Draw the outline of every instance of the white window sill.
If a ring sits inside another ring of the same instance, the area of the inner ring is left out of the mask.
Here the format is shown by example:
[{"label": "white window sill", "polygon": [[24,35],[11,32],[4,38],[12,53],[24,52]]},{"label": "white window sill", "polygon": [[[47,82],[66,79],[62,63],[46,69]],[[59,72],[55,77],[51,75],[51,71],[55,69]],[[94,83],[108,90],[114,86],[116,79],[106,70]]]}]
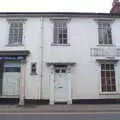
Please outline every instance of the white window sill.
[{"label": "white window sill", "polygon": [[55,46],[70,46],[70,44],[69,43],[65,44],[61,44],[53,43],[50,45]]},{"label": "white window sill", "polygon": [[115,47],[115,45],[113,44],[98,44],[95,46],[107,47]]},{"label": "white window sill", "polygon": [[103,95],[120,95],[120,93],[116,92],[101,92],[98,94]]},{"label": "white window sill", "polygon": [[25,46],[22,44],[8,44],[5,46],[10,47],[14,47]]}]

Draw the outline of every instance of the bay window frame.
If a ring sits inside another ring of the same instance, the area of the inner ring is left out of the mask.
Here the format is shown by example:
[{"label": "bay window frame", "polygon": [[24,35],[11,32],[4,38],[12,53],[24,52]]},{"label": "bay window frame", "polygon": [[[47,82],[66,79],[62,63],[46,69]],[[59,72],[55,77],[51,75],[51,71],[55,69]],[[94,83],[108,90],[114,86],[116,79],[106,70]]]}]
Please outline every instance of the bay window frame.
[{"label": "bay window frame", "polygon": [[[99,79],[98,77],[99,83],[99,94],[102,95],[113,95],[120,94],[119,91],[119,71],[118,60],[96,60],[98,65],[98,73]],[[103,92],[102,90],[101,77],[101,64],[114,64],[115,78],[116,91],[115,91],[107,92],[109,91]]]}]

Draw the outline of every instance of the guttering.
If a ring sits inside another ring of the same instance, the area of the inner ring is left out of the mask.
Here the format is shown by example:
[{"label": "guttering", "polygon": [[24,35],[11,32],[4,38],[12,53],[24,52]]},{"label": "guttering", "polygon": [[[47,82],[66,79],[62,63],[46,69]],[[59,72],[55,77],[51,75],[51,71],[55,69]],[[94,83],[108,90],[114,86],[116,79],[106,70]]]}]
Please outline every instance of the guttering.
[{"label": "guttering", "polygon": [[66,17],[64,16],[69,17],[79,17],[88,18],[92,18],[90,17],[94,18],[99,17],[97,18],[101,17],[100,18],[102,17],[107,18],[120,18],[120,13],[100,13],[90,12],[92,13],[88,12],[0,12],[0,17],[41,17],[39,16],[44,17]]}]

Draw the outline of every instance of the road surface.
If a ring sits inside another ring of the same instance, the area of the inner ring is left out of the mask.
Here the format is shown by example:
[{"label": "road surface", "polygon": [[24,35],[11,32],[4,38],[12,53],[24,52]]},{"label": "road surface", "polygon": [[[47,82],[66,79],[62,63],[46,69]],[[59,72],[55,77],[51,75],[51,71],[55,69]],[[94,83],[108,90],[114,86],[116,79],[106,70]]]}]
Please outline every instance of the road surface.
[{"label": "road surface", "polygon": [[24,113],[18,114],[13,114],[15,113],[10,114],[4,113],[6,114],[0,114],[0,120],[120,120],[120,113],[116,113],[112,112],[114,113],[79,113],[81,114],[77,113],[79,114],[70,113],[64,114],[65,113],[59,114],[60,113],[52,114],[54,113],[50,114],[49,113],[47,114],[48,113],[42,114],[27,114],[29,113],[25,114]]}]

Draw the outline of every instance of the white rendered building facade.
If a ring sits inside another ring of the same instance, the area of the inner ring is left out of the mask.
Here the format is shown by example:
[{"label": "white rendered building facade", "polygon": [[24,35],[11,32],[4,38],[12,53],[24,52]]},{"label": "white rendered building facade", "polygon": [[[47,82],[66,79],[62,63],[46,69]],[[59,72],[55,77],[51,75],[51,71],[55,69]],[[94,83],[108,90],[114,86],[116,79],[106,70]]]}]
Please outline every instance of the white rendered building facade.
[{"label": "white rendered building facade", "polygon": [[59,102],[63,103],[72,104],[73,101],[86,100],[120,99],[120,40],[120,32],[119,28],[120,24],[120,17],[118,14],[104,13],[1,13],[0,16],[0,58],[0,98],[20,98],[20,104],[24,104],[24,100],[48,100],[50,104],[59,103]]}]

